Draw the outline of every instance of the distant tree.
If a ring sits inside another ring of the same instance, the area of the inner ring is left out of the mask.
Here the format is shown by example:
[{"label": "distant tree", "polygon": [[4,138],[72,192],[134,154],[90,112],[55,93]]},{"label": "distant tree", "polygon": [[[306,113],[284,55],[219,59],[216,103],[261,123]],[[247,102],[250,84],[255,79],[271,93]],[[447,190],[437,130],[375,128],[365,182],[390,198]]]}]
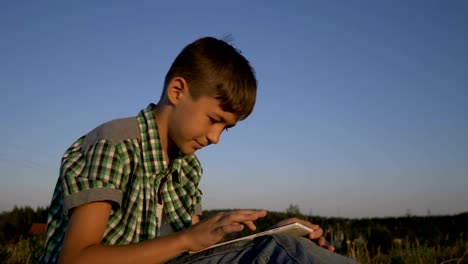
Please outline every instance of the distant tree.
[{"label": "distant tree", "polygon": [[411,217],[412,215],[412,210],[410,209],[406,209],[406,217]]},{"label": "distant tree", "polygon": [[303,215],[301,214],[299,206],[291,203],[287,209],[286,208],[286,213],[288,216],[289,217],[303,217]]},{"label": "distant tree", "polygon": [[[418,241],[422,243],[426,246],[444,247],[457,245],[468,240],[468,212],[453,216],[439,216],[421,217],[413,216],[409,217],[405,216],[398,217],[378,218],[349,219],[343,218],[330,218],[317,216],[310,216],[306,217],[301,214],[298,205],[291,204],[285,212],[279,212],[269,211],[266,217],[259,219],[255,222],[257,229],[253,232],[246,228],[241,232],[229,235],[225,239],[240,237],[255,232],[264,231],[280,221],[290,217],[296,217],[308,220],[315,224],[318,224],[325,231],[333,229],[337,233],[342,232],[344,236],[344,240],[337,241],[336,248],[339,253],[346,253],[347,247],[346,240],[352,241],[358,239],[363,239],[368,242],[367,248],[376,252],[380,250],[381,253],[386,252],[392,245],[394,238],[407,240],[411,243]],[[233,209],[225,209],[221,210],[208,210],[203,212],[202,220],[221,211],[225,212]],[[0,227],[1,225],[2,214],[0,214]],[[341,241],[341,248],[338,246]]]},{"label": "distant tree", "polygon": [[0,214],[0,243],[4,243],[13,240],[17,240],[21,237],[26,237],[30,228],[33,223],[46,223],[47,217],[47,213],[48,209],[46,208],[38,207],[35,212],[30,206],[20,207],[15,206],[12,211],[8,212],[4,212]]}]

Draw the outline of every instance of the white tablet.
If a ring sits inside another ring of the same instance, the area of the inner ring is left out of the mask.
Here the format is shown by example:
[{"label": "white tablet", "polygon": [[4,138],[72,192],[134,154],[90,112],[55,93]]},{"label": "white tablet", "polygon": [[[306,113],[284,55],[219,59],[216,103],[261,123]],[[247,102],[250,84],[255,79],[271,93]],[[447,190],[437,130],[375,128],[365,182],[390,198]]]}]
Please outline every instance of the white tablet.
[{"label": "white tablet", "polygon": [[191,254],[199,252],[216,247],[244,240],[252,240],[257,237],[266,236],[264,235],[280,234],[293,236],[297,237],[301,237],[309,234],[313,232],[313,230],[306,226],[299,223],[293,223],[291,224],[285,225],[254,234],[247,236],[231,240],[213,245],[209,247],[199,251],[194,252],[190,252]]}]

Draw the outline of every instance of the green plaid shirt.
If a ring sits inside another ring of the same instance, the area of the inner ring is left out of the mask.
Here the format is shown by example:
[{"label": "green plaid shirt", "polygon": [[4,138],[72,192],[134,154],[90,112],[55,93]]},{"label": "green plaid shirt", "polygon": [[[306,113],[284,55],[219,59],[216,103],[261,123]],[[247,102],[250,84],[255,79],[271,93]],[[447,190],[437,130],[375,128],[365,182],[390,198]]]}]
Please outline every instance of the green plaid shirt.
[{"label": "green plaid shirt", "polygon": [[[201,191],[197,188],[203,171],[195,155],[185,156],[181,154],[168,165],[164,159],[153,111],[155,105],[151,104],[146,109],[141,111],[136,118],[119,119],[104,124],[77,140],[65,153],[62,160],[60,175],[53,196],[49,212],[45,249],[40,261],[45,263],[56,262],[61,250],[69,219],[68,210],[86,203],[97,201],[108,201],[112,203],[112,211],[102,240],[102,244],[115,245],[124,245],[154,238],[159,235],[158,224],[161,220],[156,217],[156,205],[161,202],[172,228],[177,231],[190,226],[195,206],[201,204]],[[160,195],[157,194],[160,187]]]}]

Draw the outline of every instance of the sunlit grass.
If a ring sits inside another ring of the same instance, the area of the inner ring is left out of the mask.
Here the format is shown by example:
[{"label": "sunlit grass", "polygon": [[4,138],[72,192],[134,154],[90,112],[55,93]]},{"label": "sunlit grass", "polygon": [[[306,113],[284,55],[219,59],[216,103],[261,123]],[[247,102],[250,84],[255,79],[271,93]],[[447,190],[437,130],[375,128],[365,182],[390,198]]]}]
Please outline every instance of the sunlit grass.
[{"label": "sunlit grass", "polygon": [[0,263],[11,264],[20,264],[37,263],[40,256],[42,252],[44,241],[43,236],[34,236],[26,238],[21,238],[15,243],[9,243],[5,245],[0,245]]},{"label": "sunlit grass", "polygon": [[448,263],[468,263],[468,242],[464,241],[458,241],[455,246],[439,247],[430,247],[422,244],[418,241],[412,242],[408,240],[396,242],[387,254],[384,254],[379,251],[374,255],[371,254],[366,243],[363,240],[359,241],[350,242],[347,255],[361,263],[366,264],[411,264]]},{"label": "sunlit grass", "polygon": [[[357,240],[349,242],[347,253],[343,252],[346,255],[356,260],[360,263],[367,264],[414,264],[426,264],[431,263],[448,264],[452,264],[468,263],[468,242],[459,240],[454,246],[440,247],[429,247],[418,241],[412,242],[408,240],[400,241],[394,244],[389,252],[384,254],[379,251],[373,255],[369,249],[369,247],[364,240]],[[36,263],[41,253],[44,241],[41,235],[35,237],[21,238],[15,243],[11,243],[4,245],[0,245],[0,263],[10,264],[29,263]]]}]

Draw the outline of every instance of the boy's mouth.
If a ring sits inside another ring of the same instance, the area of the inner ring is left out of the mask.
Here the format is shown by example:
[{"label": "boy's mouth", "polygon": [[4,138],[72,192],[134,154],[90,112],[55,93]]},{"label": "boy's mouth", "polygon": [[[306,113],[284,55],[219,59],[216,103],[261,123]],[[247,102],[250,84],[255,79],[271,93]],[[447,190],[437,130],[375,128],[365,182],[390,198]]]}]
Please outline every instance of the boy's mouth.
[{"label": "boy's mouth", "polygon": [[197,151],[198,149],[202,149],[204,146],[205,148],[205,146],[201,144],[197,141],[195,141],[196,145],[195,149],[196,147]]}]

